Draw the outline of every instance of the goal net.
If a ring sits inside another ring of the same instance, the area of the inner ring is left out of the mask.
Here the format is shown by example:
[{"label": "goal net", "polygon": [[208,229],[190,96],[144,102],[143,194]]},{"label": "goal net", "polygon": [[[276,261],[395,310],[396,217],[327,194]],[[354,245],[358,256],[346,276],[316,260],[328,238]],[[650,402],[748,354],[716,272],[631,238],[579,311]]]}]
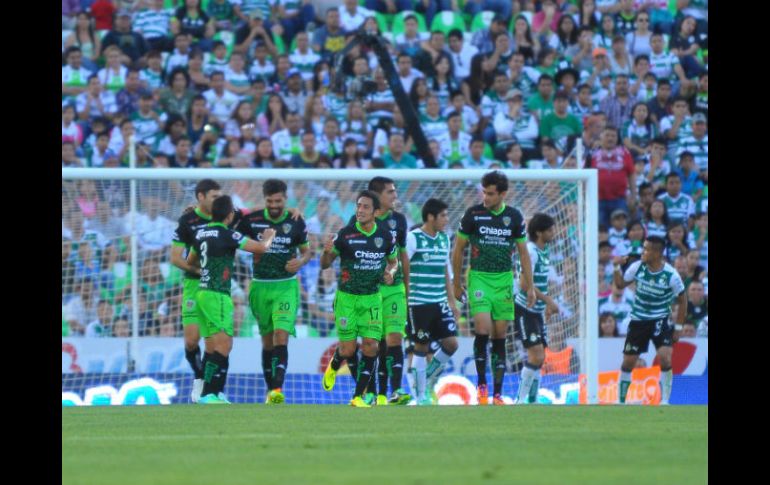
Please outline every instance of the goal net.
[{"label": "goal net", "polygon": [[[194,185],[203,178],[216,179],[238,208],[264,208],[262,182],[271,177],[288,182],[288,208],[297,208],[305,217],[314,258],[298,272],[302,302],[296,318],[297,337],[290,339],[288,372],[283,390],[289,403],[347,403],[354,385],[344,366],[332,393],[323,392],[320,377],[337,343],[332,306],[337,283],[338,260],[332,268],[321,270],[319,261],[324,235],[337,232],[355,213],[355,196],[377,174],[395,179],[398,195],[397,210],[405,214],[410,228],[421,223],[421,207],[429,197],[448,203],[450,223],[446,229],[452,242],[465,209],[481,202],[481,170],[430,170],[410,171],[195,169],[62,169],[62,404],[187,403],[192,385],[192,373],[184,357],[182,315],[182,272],[170,263],[171,241],[178,217],[195,204]],[[579,378],[586,375],[587,403],[595,400],[597,318],[596,227],[596,174],[590,170],[507,170],[510,186],[506,204],[520,209],[528,221],[536,212],[545,212],[556,220],[556,236],[550,247],[552,267],[549,277],[549,291],[561,310],[547,321],[549,349],[541,382],[542,402],[576,402]],[[248,305],[251,276],[251,253],[238,252],[232,284],[235,335],[226,392],[232,402],[263,402],[267,387],[262,376],[260,328]],[[472,351],[473,323],[468,306],[458,303],[463,315],[459,322],[460,346],[444,373],[476,383]],[[515,337],[512,323],[509,328],[504,396],[516,396],[519,373],[527,354]]]}]

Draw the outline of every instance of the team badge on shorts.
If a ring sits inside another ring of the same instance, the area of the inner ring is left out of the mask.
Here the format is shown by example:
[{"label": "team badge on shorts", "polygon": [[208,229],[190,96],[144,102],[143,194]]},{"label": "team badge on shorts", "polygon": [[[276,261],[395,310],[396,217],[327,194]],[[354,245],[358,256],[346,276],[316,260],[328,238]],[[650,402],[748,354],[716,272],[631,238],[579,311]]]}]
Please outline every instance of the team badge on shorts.
[{"label": "team badge on shorts", "polygon": [[347,318],[344,318],[344,317],[340,319],[339,323],[341,328],[345,328],[347,325]]},{"label": "team badge on shorts", "polygon": [[482,298],[484,294],[482,290],[476,290],[474,294],[474,296],[478,299]]},{"label": "team badge on shorts", "polygon": [[511,221],[511,218],[507,216],[505,216],[504,218],[503,216],[503,221],[506,226],[510,225]]},{"label": "team badge on shorts", "polygon": [[291,228],[291,224],[287,223],[282,225],[282,229],[284,233],[288,234],[290,232]]},{"label": "team badge on shorts", "polygon": [[195,301],[193,300],[186,300],[186,306],[189,310],[190,309],[194,308],[195,304]]},{"label": "team badge on shorts", "polygon": [[375,237],[377,238],[374,238],[374,243],[375,245],[378,249],[382,247],[383,241],[384,243],[383,238],[379,237]]},{"label": "team badge on shorts", "polygon": [[537,341],[538,337],[539,336],[535,334],[531,334],[530,337],[530,341],[534,343],[535,342]]}]

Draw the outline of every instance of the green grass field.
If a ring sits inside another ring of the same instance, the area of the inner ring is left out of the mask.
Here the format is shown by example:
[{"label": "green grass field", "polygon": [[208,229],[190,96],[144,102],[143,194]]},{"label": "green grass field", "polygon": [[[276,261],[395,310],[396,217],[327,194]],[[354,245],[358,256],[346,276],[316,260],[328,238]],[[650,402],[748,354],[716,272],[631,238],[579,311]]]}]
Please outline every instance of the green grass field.
[{"label": "green grass field", "polygon": [[592,485],[613,484],[707,484],[708,448],[708,406],[641,407],[597,406],[464,407],[446,406],[357,409],[345,406],[299,405],[269,407],[262,405],[202,406],[163,406],[62,408],[62,484],[74,484],[182,484],[186,485],[271,484],[397,485],[462,484]]}]

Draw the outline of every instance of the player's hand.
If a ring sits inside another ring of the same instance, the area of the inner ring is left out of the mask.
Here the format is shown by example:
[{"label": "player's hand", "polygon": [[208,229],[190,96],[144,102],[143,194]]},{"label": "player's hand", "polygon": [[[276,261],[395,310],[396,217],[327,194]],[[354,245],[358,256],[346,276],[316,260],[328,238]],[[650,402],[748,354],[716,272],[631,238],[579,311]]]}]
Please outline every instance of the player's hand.
[{"label": "player's hand", "polygon": [[453,314],[456,322],[459,322],[461,315],[461,313],[457,306],[455,302],[449,302],[449,307]]},{"label": "player's hand", "polygon": [[285,270],[288,272],[292,273],[296,273],[300,269],[302,265],[302,261],[300,259],[294,258],[290,260],[289,260],[285,266]]},{"label": "player's hand", "polygon": [[537,299],[535,291],[533,287],[531,287],[527,289],[527,307],[530,308],[534,307],[536,303]]},{"label": "player's hand", "polygon": [[270,228],[266,228],[262,233],[262,241],[266,246],[270,246],[271,245],[276,234],[276,233],[275,229]]},{"label": "player's hand", "polygon": [[462,284],[459,280],[455,280],[453,285],[454,295],[456,299],[462,302],[466,302],[466,291]]},{"label": "player's hand", "polygon": [[288,210],[291,215],[291,219],[293,220],[297,220],[303,217],[301,211],[297,208],[289,208]]},{"label": "player's hand", "polygon": [[628,258],[627,256],[615,256],[617,257],[613,258],[613,264],[622,265],[624,265],[626,262]]},{"label": "player's hand", "polygon": [[384,276],[384,280],[387,286],[388,285],[392,285],[394,281],[395,270],[386,270]]},{"label": "player's hand", "polygon": [[189,205],[184,209],[183,214],[187,214],[194,211],[196,207],[195,205]]},{"label": "player's hand", "polygon": [[553,315],[557,315],[561,312],[560,311],[559,307],[552,301],[546,303],[545,317],[546,321]]},{"label": "player's hand", "polygon": [[333,251],[334,238],[334,234],[329,234],[326,239],[323,246],[324,252],[329,253]]},{"label": "player's hand", "polygon": [[679,341],[681,337],[682,331],[676,330],[674,330],[672,338],[673,343],[675,343]]}]

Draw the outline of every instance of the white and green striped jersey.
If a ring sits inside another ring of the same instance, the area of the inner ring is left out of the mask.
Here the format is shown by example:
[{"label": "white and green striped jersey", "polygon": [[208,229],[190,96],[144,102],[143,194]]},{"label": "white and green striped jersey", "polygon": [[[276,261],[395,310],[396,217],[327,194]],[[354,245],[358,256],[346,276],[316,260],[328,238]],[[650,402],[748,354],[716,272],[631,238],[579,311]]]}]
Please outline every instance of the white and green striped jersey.
[{"label": "white and green striped jersey", "polygon": [[317,53],[308,48],[307,52],[303,54],[297,49],[289,56],[289,60],[293,67],[297,68],[300,72],[303,80],[306,81],[313,79],[313,69],[315,65],[321,58]]},{"label": "white and green striped jersey", "polygon": [[620,243],[621,241],[625,239],[627,234],[627,230],[625,227],[620,230],[615,229],[613,226],[608,229],[608,241],[610,245],[614,247]]},{"label": "white and green striped jersey", "polygon": [[70,65],[65,65],[62,69],[62,84],[68,87],[86,87],[88,83],[88,78],[92,73],[87,69],[83,67],[74,70]]},{"label": "white and green striped jersey", "polygon": [[367,139],[367,126],[362,120],[346,120],[341,123],[340,129],[343,139],[351,138],[361,147],[366,147]]},{"label": "white and green striped jersey", "polygon": [[515,119],[510,116],[507,110],[496,113],[493,119],[493,126],[495,131],[498,135],[498,140],[503,140],[502,134],[507,135],[505,140],[509,140],[513,139],[519,143],[523,149],[534,149],[536,140],[538,136],[538,123],[534,116],[528,113],[523,112]]},{"label": "white and green striped jersey", "polygon": [[503,99],[494,91],[489,91],[482,96],[481,105],[482,116],[492,118],[499,112],[503,113],[507,113],[508,111],[507,101]]},{"label": "white and green striped jersey", "polygon": [[163,72],[156,72],[148,68],[147,68],[140,71],[140,80],[147,83],[147,87],[151,90],[159,89],[164,87]]},{"label": "white and green striped jersey", "polygon": [[406,243],[406,249],[410,264],[410,273],[408,305],[417,305],[447,302],[446,286],[446,272],[448,268],[450,248],[448,236],[443,232],[438,232],[435,236],[431,237],[420,228],[407,232]]},{"label": "white and green striped jersey", "polygon": [[656,272],[652,272],[645,263],[638,261],[630,265],[624,275],[624,281],[629,282],[636,281],[636,292],[631,314],[632,320],[654,320],[668,317],[670,313],[670,307],[674,299],[685,290],[684,284],[678,272],[668,263],[664,263],[663,268]]},{"label": "white and green striped jersey", "polygon": [[445,118],[439,115],[438,117],[433,118],[427,115],[422,115],[420,118],[420,123],[425,136],[428,141],[432,139],[437,139],[448,130],[447,122]]},{"label": "white and green striped jersey", "polygon": [[[376,91],[369,96],[369,100],[374,103],[395,103],[395,98],[391,90],[387,87],[382,91]],[[367,114],[367,119],[371,127],[376,127],[380,120],[384,118],[387,119],[392,119],[393,116],[392,111],[378,110]]]},{"label": "white and green striped jersey", "polygon": [[482,156],[480,160],[474,160],[470,154],[469,155],[461,159],[464,168],[471,169],[488,169],[493,163],[497,163],[497,161],[488,159]]},{"label": "white and green striped jersey", "polygon": [[675,55],[670,53],[662,52],[660,54],[650,53],[650,71],[654,73],[658,80],[662,79],[677,80],[677,78],[673,68],[680,63],[679,58]]},{"label": "white and green striped jersey", "polygon": [[[144,117],[140,111],[136,111],[130,115],[130,119],[135,129],[137,138],[142,141],[150,145],[155,141],[155,137],[161,132],[159,123],[156,119],[150,116]],[[160,121],[164,123],[167,118],[167,114],[164,112],[158,112]]]},{"label": "white and green striped jersey", "polygon": [[218,71],[224,73],[228,66],[229,59],[226,57],[222,59],[217,58],[212,55],[212,56],[205,60],[202,68],[205,75],[210,77],[212,73]]},{"label": "white and green striped jersey", "polygon": [[647,221],[646,226],[647,236],[656,236],[660,237],[665,238],[667,233],[667,229],[665,224],[658,224],[653,221]]},{"label": "white and green striped jersey", "polygon": [[347,118],[347,114],[348,104],[343,97],[338,96],[336,93],[329,92],[324,97],[324,103],[331,116],[339,120],[343,120]]},{"label": "white and green striped jersey", "polygon": [[641,256],[643,247],[642,246],[642,241],[631,241],[627,239],[622,239],[618,244],[614,246],[612,254],[613,257],[619,257],[632,256]]},{"label": "white and green striped jersey", "polygon": [[458,138],[455,140],[452,139],[450,133],[447,131],[437,138],[439,144],[441,156],[451,162],[459,160],[470,155],[470,144],[473,138],[467,133],[462,131],[458,133]]},{"label": "white and green striped jersey", "polygon": [[708,170],[708,135],[706,134],[700,141],[693,136],[689,136],[681,139],[680,137],[676,155],[678,160],[681,153],[688,151],[693,153],[695,162],[699,170]]},{"label": "white and green striped jersey", "polygon": [[[671,166],[669,162],[666,158],[663,158],[660,163],[656,168],[653,174],[653,184],[660,184],[665,185],[665,178],[671,171]],[[643,171],[643,177],[637,177],[637,180],[642,179],[646,181],[651,169],[650,156],[648,155],[644,155],[645,165]]]},{"label": "white and green striped jersey", "polygon": [[209,111],[211,115],[216,117],[223,125],[226,124],[239,100],[238,96],[226,90],[225,89],[220,97],[212,88],[203,92],[202,94],[206,100]]},{"label": "white and green striped jersey", "polygon": [[633,300],[626,298],[624,294],[620,298],[620,302],[613,301],[612,294],[607,298],[598,301],[599,314],[610,313],[614,316],[617,324],[620,324],[632,311]]},{"label": "white and green striped jersey", "polygon": [[681,192],[677,197],[672,197],[667,193],[663,193],[657,198],[663,201],[667,209],[669,220],[670,222],[685,223],[688,221],[688,217],[695,214],[695,205],[691,197]]},{"label": "white and green striped jersey", "polygon": [[141,34],[146,39],[150,39],[168,36],[170,31],[170,20],[174,15],[173,9],[162,9],[158,11],[148,9],[135,14],[133,22],[133,30]]},{"label": "white and green striped jersey", "polygon": [[271,0],[270,3],[275,6],[282,5],[285,10],[285,14],[292,15],[299,12],[300,7],[302,6],[302,2],[299,0]]},{"label": "white and green striped jersey", "polygon": [[[543,294],[548,294],[548,278],[550,266],[550,257],[547,245],[541,250],[533,241],[527,241],[527,247],[532,267],[533,278],[535,287]],[[537,299],[534,307],[530,308],[527,305],[527,294],[520,289],[516,292],[515,303],[531,311],[539,313],[543,313],[546,308],[546,302],[540,299]],[[523,274],[520,259],[517,258],[517,270],[519,275]]]},{"label": "white and green striped jersey", "polygon": [[277,159],[282,160],[290,160],[293,155],[298,155],[302,150],[300,141],[301,139],[301,132],[291,136],[287,128],[279,131],[272,135],[271,140],[273,144],[274,154]]},{"label": "white and green striped jersey", "polygon": [[239,5],[243,14],[247,15],[256,9],[262,10],[265,19],[269,19],[271,14],[271,5],[275,4],[275,0],[227,0],[234,6]]},{"label": "white and green striped jersey", "polygon": [[274,64],[270,61],[266,60],[264,65],[261,65],[256,59],[251,66],[249,70],[249,76],[252,81],[259,79],[263,79],[266,81],[275,74],[276,69]]},{"label": "white and green striped jersey", "polygon": [[98,73],[99,80],[104,88],[116,93],[125,87],[125,82],[128,70],[125,66],[121,65],[119,68],[117,73],[110,68],[102,68]]},{"label": "white and green striped jersey", "polygon": [[237,88],[248,86],[251,84],[247,73],[243,70],[239,72],[235,71],[228,65],[224,72],[225,81],[230,83]]},{"label": "white and green striped jersey", "polygon": [[674,115],[670,115],[663,118],[660,122],[660,131],[668,140],[667,149],[672,150],[676,149],[680,140],[692,136],[692,116],[686,116],[681,124],[676,138],[672,140],[667,138],[667,132],[673,127],[674,121]]}]

